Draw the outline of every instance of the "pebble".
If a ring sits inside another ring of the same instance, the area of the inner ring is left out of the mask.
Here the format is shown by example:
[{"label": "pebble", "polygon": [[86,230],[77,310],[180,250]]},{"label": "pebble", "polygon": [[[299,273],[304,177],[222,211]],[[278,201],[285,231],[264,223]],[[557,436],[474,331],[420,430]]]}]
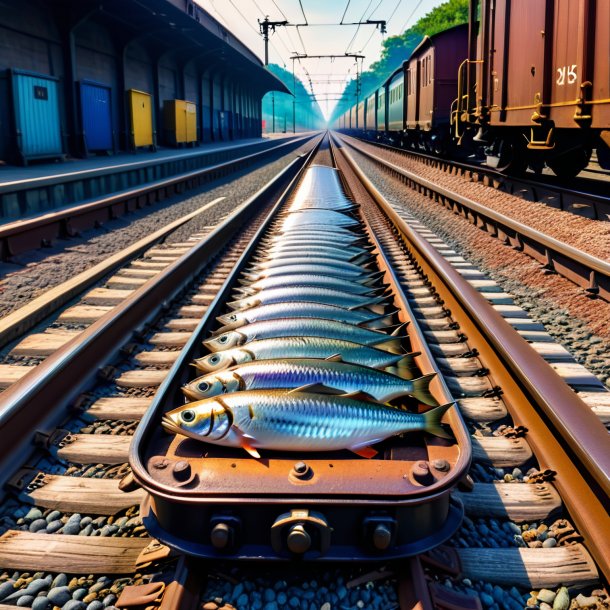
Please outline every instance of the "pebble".
[{"label": "pebble", "polygon": [[107,607],[113,604],[117,600],[117,596],[113,594],[109,594],[102,600],[103,606]]},{"label": "pebble", "polygon": [[557,593],[553,603],[552,610],[568,610],[570,603],[570,599],[567,587],[561,587]]},{"label": "pebble", "polygon": [[541,545],[545,548],[551,548],[556,546],[558,541],[554,538],[548,537],[550,538],[546,538]]},{"label": "pebble", "polygon": [[62,530],[62,533],[66,535],[75,535],[79,534],[80,530],[80,523],[78,522],[72,522],[68,521],[64,526]]},{"label": "pebble", "polygon": [[[218,606],[215,602],[212,601],[204,603],[202,607],[202,610],[218,610]],[[247,602],[247,598],[246,596],[246,600]]]},{"label": "pebble", "polygon": [[61,519],[61,512],[57,510],[54,510],[47,514],[45,518],[48,524],[49,523]]},{"label": "pebble", "polygon": [[34,507],[29,510],[29,512],[25,515],[24,519],[27,521],[34,521],[42,518],[42,511],[38,508]]},{"label": "pebble", "polygon": [[32,610],[47,610],[51,608],[52,604],[49,599],[45,596],[41,596],[35,598],[32,604]]},{"label": "pebble", "polygon": [[72,594],[72,598],[76,600],[83,601],[85,597],[86,597],[88,592],[86,588],[80,588],[75,590]]},{"label": "pebble", "polygon": [[66,574],[63,573],[59,573],[55,578],[51,584],[51,588],[66,586],[68,582],[68,578]]},{"label": "pebble", "polygon": [[5,582],[0,585],[0,601],[4,600],[7,596],[11,594],[14,590],[13,583],[14,585],[14,579],[13,581],[12,579]]},{"label": "pebble", "polygon": [[31,581],[28,585],[26,590],[28,594],[35,596],[40,592],[47,589],[51,583],[51,577],[49,576],[46,578],[37,578]]},{"label": "pebble", "polygon": [[61,529],[64,525],[62,521],[59,519],[47,523],[46,531],[49,533],[54,533]]},{"label": "pebble", "polygon": [[50,601],[56,606],[62,607],[65,604],[70,600],[71,600],[72,596],[70,589],[66,586],[62,586],[60,587],[56,587],[51,589],[47,595]]},{"label": "pebble", "polygon": [[63,605],[62,610],[85,610],[86,606],[86,604],[81,601],[74,599],[72,599],[65,604]]},{"label": "pebble", "polygon": [[31,607],[33,601],[34,601],[35,597],[32,595],[24,594],[17,600],[16,605],[20,607]]},{"label": "pebble", "polygon": [[89,602],[87,606],[86,605],[86,610],[102,610],[104,607],[102,602],[98,600],[94,600],[90,602]]},{"label": "pebble", "polygon": [[42,518],[38,518],[31,522],[29,526],[29,531],[33,533],[40,531],[46,528],[47,524],[46,520]]}]

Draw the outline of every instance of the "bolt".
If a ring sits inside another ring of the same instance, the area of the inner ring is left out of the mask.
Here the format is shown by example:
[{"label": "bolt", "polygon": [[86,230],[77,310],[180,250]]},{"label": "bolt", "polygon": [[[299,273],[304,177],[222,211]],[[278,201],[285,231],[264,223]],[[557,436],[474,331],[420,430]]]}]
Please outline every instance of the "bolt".
[{"label": "bolt", "polygon": [[373,535],[373,543],[375,548],[379,550],[385,550],[389,547],[391,542],[392,534],[388,526],[380,522],[375,528]]},{"label": "bolt", "polygon": [[294,465],[294,469],[297,474],[304,474],[308,469],[307,463],[301,461],[299,462],[298,462]]},{"label": "bolt", "polygon": [[216,549],[223,549],[229,546],[231,540],[232,528],[225,523],[220,522],[216,524],[212,530],[210,535],[212,544]]},{"label": "bolt", "polygon": [[182,460],[177,462],[176,462],[173,468],[173,473],[174,477],[178,480],[183,481],[189,478],[191,473],[190,464],[186,461]]},{"label": "bolt", "polygon": [[287,537],[287,544],[288,548],[292,553],[299,554],[305,553],[311,546],[311,538],[302,524],[298,524],[291,527]]},{"label": "bolt", "polygon": [[155,461],[153,464],[153,467],[160,470],[165,469],[170,463],[168,459],[165,458],[159,461]]},{"label": "bolt", "polygon": [[432,464],[433,468],[441,472],[445,472],[449,471],[450,467],[450,465],[448,461],[444,459],[437,459],[432,461]]}]

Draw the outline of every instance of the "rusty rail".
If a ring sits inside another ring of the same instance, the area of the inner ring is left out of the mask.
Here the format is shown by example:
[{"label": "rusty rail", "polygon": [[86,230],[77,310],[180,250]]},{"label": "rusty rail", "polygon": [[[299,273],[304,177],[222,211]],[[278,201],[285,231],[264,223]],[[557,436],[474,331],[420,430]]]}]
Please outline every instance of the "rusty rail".
[{"label": "rusty rail", "polygon": [[504,391],[504,399],[515,422],[527,428],[527,437],[541,466],[558,473],[554,482],[567,508],[585,540],[587,547],[608,579],[610,575],[610,538],[598,534],[602,531],[610,531],[610,455],[607,431],[592,410],[573,392],[550,366],[429,243],[405,223],[360,169],[346,150],[341,148],[346,159],[367,190],[403,237],[407,246],[465,333],[478,345],[486,346],[481,356],[492,376]]},{"label": "rusty rail", "polygon": [[545,268],[555,271],[581,287],[591,295],[610,301],[610,263],[581,251],[519,222],[468,198],[436,184],[358,147],[349,141],[344,140],[347,145],[401,179],[412,187],[452,210],[460,212],[474,224],[484,229],[492,235],[508,242],[544,265]]},{"label": "rusty rail", "polygon": [[349,134],[353,138],[383,149],[387,149],[407,157],[416,158],[431,167],[438,167],[444,171],[466,176],[476,179],[510,194],[527,199],[531,196],[532,201],[545,203],[552,200],[557,201],[559,209],[578,215],[589,216],[574,210],[580,208],[592,209],[595,220],[610,220],[610,199],[603,195],[565,187],[561,185],[553,183],[553,176],[545,176],[549,181],[542,180],[539,175],[536,179],[530,174],[520,177],[506,175],[493,168],[471,163],[438,157],[419,151],[395,147],[388,144]]},{"label": "rusty rail", "polygon": [[34,217],[8,223],[0,226],[0,260],[9,260],[11,256],[35,249],[50,243],[59,237],[73,236],[77,231],[81,231],[114,219],[142,207],[194,188],[243,168],[271,154],[283,149],[293,147],[312,137],[308,135],[241,157],[160,180],[81,204],[73,205],[51,212]]}]

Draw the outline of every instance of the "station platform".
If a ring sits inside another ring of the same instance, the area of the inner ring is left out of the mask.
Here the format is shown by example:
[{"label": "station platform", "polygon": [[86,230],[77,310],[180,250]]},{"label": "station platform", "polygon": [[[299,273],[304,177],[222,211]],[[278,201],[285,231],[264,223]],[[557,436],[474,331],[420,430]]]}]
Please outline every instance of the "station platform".
[{"label": "station platform", "polygon": [[69,159],[63,162],[43,163],[23,167],[0,165],[0,223],[9,222],[94,198],[112,194],[147,183],[179,175],[272,147],[280,142],[302,137],[303,133],[291,133],[217,143],[203,144],[193,148],[163,149],[133,153],[121,153],[107,157],[98,156],[81,159]]}]

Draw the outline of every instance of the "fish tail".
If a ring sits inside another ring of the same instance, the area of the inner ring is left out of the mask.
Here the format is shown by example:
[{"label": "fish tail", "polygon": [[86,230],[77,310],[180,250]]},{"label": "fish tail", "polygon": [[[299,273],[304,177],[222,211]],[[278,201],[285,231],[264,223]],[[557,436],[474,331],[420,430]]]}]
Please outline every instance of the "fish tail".
[{"label": "fish tail", "polygon": [[436,373],[432,373],[418,378],[411,381],[412,389],[411,394],[421,403],[431,406],[437,406],[438,402],[431,393],[429,387],[432,380],[436,377]]},{"label": "fish tail", "polygon": [[447,403],[447,404],[434,408],[423,414],[425,425],[425,430],[430,433],[442,438],[453,439],[453,437],[445,431],[441,424],[441,420],[447,410],[452,407],[455,403]]}]

